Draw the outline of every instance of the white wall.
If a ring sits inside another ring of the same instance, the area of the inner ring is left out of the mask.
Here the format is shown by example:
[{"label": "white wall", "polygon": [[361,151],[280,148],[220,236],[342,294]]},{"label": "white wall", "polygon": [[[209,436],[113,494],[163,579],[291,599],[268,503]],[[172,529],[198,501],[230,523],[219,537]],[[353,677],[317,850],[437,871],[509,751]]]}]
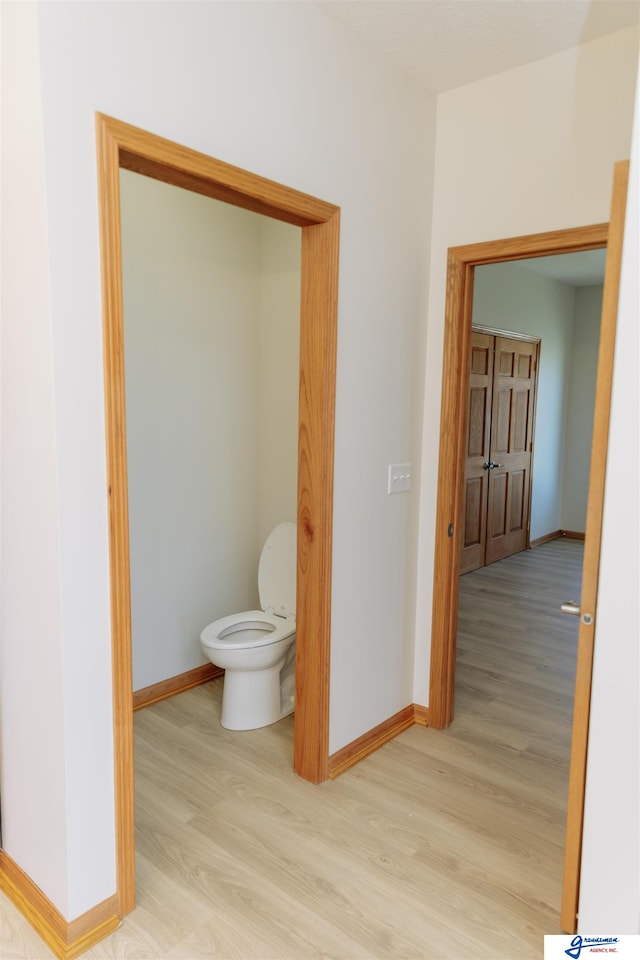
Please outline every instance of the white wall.
[{"label": "white wall", "polygon": [[[418,468],[420,418],[415,416],[415,398],[422,393],[424,318],[435,102],[310,3],[86,4],[62,3],[38,5],[47,234],[51,273],[47,304],[51,312],[55,413],[38,411],[57,456],[59,511],[59,568],[43,573],[43,586],[59,597],[62,620],[61,651],[64,691],[64,729],[53,711],[43,714],[27,675],[44,655],[52,635],[40,629],[14,651],[19,663],[13,697],[49,725],[48,737],[64,744],[65,764],[54,764],[45,794],[29,816],[17,810],[18,796],[2,798],[3,818],[40,830],[36,815],[59,795],[67,817],[67,862],[56,863],[59,878],[50,883],[48,863],[60,844],[62,810],[47,841],[29,849],[29,874],[70,920],[113,893],[115,887],[109,594],[100,282],[98,242],[94,113],[98,110],[342,206],[341,228],[335,472],[330,750],[336,750],[411,702],[413,616],[407,599],[415,589],[415,560],[408,546],[415,534],[416,495],[386,496],[386,464],[411,459]],[[41,778],[33,724],[14,735],[31,778]],[[32,615],[34,603],[20,599],[23,620]],[[24,864],[27,853],[11,844],[5,848]],[[20,527],[30,504],[22,503],[14,523]],[[42,264],[32,282],[47,284]],[[53,504],[42,519],[54,523]],[[37,178],[28,187],[43,189]]]},{"label": "white wall", "polygon": [[275,525],[284,521],[297,522],[297,467],[300,313],[301,230],[284,223],[260,216],[259,282],[259,337],[258,438],[259,474],[258,497],[258,538],[260,548]]},{"label": "white wall", "polygon": [[574,324],[575,289],[564,283],[538,274],[516,263],[509,262],[477,267],[474,276],[473,323],[541,337],[538,381],[537,388],[530,537],[534,540],[562,528],[561,513],[564,472],[566,424]]},{"label": "white wall", "polygon": [[[639,489],[640,395],[637,368],[640,349],[638,322],[640,299],[638,276],[640,222],[638,116],[636,108],[620,290],[604,508],[589,737],[578,931],[587,936],[595,930],[640,934],[640,662],[638,640],[640,633],[640,606],[638,590],[640,579],[639,545],[640,539]],[[640,104],[639,86],[637,108]]]},{"label": "white wall", "polygon": [[198,634],[213,619],[238,610],[254,608],[257,529],[258,244],[260,231],[254,214],[126,171],[121,172],[121,197],[132,608],[133,679],[134,691],[188,670],[204,662]]},{"label": "white wall", "polygon": [[585,532],[595,396],[602,304],[603,286],[599,285],[575,288],[575,313],[567,410],[561,529],[569,531]]},{"label": "white wall", "polygon": [[67,817],[61,611],[58,587],[60,538],[58,510],[58,487],[54,424],[51,314],[49,302],[41,102],[35,11],[29,4],[5,5],[2,12],[2,266],[1,333],[2,387],[1,536],[2,580],[0,672],[0,700],[2,739],[0,766],[3,848],[65,912],[68,904]]},{"label": "white wall", "polygon": [[447,249],[452,246],[608,221],[613,163],[629,155],[637,61],[638,31],[633,28],[444,94],[438,98],[432,241],[425,384],[418,582],[422,585],[417,601],[414,699],[419,703],[428,703],[435,516],[438,472],[433,462],[439,433],[446,267]]}]

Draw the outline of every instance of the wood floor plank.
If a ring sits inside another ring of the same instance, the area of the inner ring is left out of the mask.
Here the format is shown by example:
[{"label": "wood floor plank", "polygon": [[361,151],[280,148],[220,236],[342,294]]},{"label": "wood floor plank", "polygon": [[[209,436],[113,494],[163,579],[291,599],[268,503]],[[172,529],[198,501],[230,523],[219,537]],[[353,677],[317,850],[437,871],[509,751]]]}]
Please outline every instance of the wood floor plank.
[{"label": "wood floor plank", "polygon": [[[461,577],[455,721],[447,731],[412,727],[336,780],[315,786],[293,774],[293,718],[256,731],[230,732],[220,726],[221,678],[135,713],[137,885],[139,906],[113,935],[87,952],[89,960],[196,960],[202,958],[224,960],[504,960],[541,958],[544,933],[558,933],[577,622],[558,613],[561,601],[579,597],[582,543],[560,539]],[[2,960],[38,960],[52,955],[13,907],[0,896]]]}]

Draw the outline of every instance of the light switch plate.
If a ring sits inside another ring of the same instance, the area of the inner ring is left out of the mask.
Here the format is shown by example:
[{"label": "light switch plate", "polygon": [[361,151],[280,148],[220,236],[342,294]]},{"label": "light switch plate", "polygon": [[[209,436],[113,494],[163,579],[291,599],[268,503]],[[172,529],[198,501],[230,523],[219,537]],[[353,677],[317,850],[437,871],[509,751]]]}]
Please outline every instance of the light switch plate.
[{"label": "light switch plate", "polygon": [[404,463],[402,464],[393,464],[388,466],[388,494],[404,492],[410,490],[411,483],[412,463]]}]

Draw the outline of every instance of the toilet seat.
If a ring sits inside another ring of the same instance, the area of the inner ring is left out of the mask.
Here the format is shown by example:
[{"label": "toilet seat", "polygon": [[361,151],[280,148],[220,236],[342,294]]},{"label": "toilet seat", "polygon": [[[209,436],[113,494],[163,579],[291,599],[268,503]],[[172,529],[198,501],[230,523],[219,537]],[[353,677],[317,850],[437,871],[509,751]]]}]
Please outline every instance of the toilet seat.
[{"label": "toilet seat", "polygon": [[258,568],[258,592],[262,610],[270,614],[276,614],[282,618],[295,618],[296,606],[296,568],[297,546],[297,529],[294,523],[285,522],[276,526],[267,537],[261,553]]},{"label": "toilet seat", "polygon": [[296,574],[297,540],[295,523],[282,523],[273,529],[266,541],[261,554],[258,571],[258,588],[262,609],[236,613],[216,620],[203,629],[200,635],[202,651],[211,663],[225,670],[220,722],[223,727],[232,730],[247,730],[269,725],[291,714],[295,707]]},{"label": "toilet seat", "polygon": [[260,647],[278,642],[294,634],[296,629],[295,619],[290,617],[284,618],[262,610],[254,610],[227,616],[211,623],[201,632],[201,643],[211,649],[236,649]]},{"label": "toilet seat", "polygon": [[297,532],[295,523],[284,522],[276,526],[267,537],[261,553],[258,569],[258,591],[262,609],[236,613],[210,623],[201,633],[201,644],[212,650],[234,650],[255,648],[275,643],[294,635],[296,628],[295,613]]}]

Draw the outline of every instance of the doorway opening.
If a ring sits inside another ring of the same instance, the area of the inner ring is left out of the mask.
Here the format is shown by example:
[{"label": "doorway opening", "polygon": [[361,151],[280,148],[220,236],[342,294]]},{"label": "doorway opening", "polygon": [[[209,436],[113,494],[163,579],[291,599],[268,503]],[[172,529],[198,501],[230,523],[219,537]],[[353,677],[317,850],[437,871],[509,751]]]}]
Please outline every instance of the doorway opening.
[{"label": "doorway opening", "polygon": [[462,520],[465,450],[471,345],[475,268],[479,266],[602,248],[607,246],[608,223],[583,228],[453,248],[448,253],[448,288],[452,293],[447,302],[445,337],[436,538],[431,668],[430,673],[430,706],[433,725],[443,729],[452,722],[455,678],[455,647]]},{"label": "doorway opening", "polygon": [[302,228],[297,495],[296,704],[294,727],[294,771],[315,784],[327,778],[334,430],[339,228],[339,208],[109,117],[96,114],[102,274],[112,634],[117,893],[121,917],[135,907],[135,864],[133,782],[133,727],[130,580],[120,214],[120,168],[132,171]]},{"label": "doorway opening", "polygon": [[[122,241],[133,679],[135,710],[223,674],[203,652],[198,638],[206,625],[237,612],[259,609],[258,576],[260,551],[274,527],[296,519],[301,228],[122,169],[120,173]],[[293,659],[282,676],[287,709],[292,701]],[[295,599],[295,552],[291,559],[291,605]]]},{"label": "doorway opening", "polygon": [[564,930],[574,932],[576,928],[592,663],[604,484],[617,307],[628,172],[628,161],[615,165],[610,223],[471,245],[449,249],[438,489],[430,683],[430,706],[432,725],[443,729],[453,720],[461,522],[466,414],[475,268],[483,265],[607,247],[588,499],[581,604],[583,612],[579,630],[569,783],[561,923]]}]

